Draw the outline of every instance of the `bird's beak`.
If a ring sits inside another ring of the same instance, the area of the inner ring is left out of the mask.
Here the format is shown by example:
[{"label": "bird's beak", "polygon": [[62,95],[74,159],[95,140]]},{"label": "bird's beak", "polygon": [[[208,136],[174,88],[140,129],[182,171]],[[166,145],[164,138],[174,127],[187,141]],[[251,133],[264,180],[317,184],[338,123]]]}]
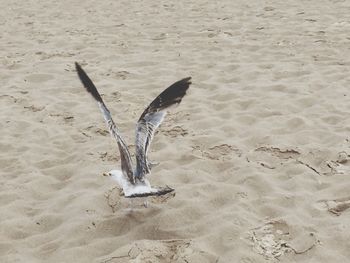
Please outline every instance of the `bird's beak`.
[{"label": "bird's beak", "polygon": [[105,172],[101,175],[106,176],[110,176],[110,173],[106,172]]}]

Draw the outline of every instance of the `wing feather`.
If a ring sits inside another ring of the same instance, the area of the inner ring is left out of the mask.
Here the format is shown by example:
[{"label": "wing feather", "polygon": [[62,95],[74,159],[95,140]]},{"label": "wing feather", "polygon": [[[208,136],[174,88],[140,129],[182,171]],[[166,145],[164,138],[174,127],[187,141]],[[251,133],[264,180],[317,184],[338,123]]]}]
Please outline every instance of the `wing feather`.
[{"label": "wing feather", "polygon": [[175,105],[180,103],[182,99],[185,95],[191,83],[190,80],[190,76],[177,82],[172,85],[166,89],[152,101],[150,105],[146,108],[139,118],[136,129],[136,171],[135,176],[140,179],[145,175],[150,173],[150,165],[148,161],[147,155],[149,148],[154,136],[156,130],[162,122],[167,113],[167,109],[171,106]]},{"label": "wing feather", "polygon": [[104,103],[97,89],[91,80],[85,72],[77,62],[75,64],[78,75],[81,81],[85,88],[93,97],[97,102],[107,124],[110,134],[116,139],[120,153],[121,161],[121,168],[124,176],[133,184],[135,183],[135,179],[132,166],[132,162],[129,151],[125,142],[121,136],[111,116],[110,112]]}]

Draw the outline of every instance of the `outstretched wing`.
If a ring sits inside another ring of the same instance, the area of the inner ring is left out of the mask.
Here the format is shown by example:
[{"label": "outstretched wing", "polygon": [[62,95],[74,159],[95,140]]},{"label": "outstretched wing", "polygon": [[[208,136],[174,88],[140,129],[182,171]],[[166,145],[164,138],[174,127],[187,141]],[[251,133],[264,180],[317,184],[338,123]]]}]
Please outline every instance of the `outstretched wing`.
[{"label": "outstretched wing", "polygon": [[140,179],[146,174],[150,173],[150,165],[148,161],[147,155],[150,143],[151,143],[154,136],[156,130],[162,122],[167,112],[166,110],[171,106],[180,103],[191,83],[190,81],[191,77],[188,77],[177,82],[172,85],[163,91],[160,95],[155,98],[152,102],[145,110],[140,117],[137,124],[136,131],[136,171],[135,176]]},{"label": "outstretched wing", "polygon": [[126,144],[120,135],[116,126],[111,116],[110,112],[104,103],[94,84],[81,67],[77,62],[75,64],[78,75],[81,81],[85,88],[93,97],[97,102],[107,124],[111,135],[117,140],[118,145],[120,153],[121,161],[121,168],[124,176],[126,176],[133,185],[135,182],[135,178],[133,173],[132,162],[128,149]]}]

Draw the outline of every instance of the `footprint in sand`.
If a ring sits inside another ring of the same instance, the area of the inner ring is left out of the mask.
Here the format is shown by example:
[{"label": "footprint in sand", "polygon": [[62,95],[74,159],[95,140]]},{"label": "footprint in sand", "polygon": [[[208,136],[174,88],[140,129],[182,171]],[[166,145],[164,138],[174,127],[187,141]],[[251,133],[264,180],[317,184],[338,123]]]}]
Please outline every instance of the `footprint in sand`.
[{"label": "footprint in sand", "polygon": [[325,209],[331,213],[337,216],[339,216],[348,209],[350,208],[350,195],[349,197],[341,198],[330,200],[321,200],[318,202],[323,204],[322,205],[321,209]]},{"label": "footprint in sand", "polygon": [[341,152],[339,152],[336,160],[327,161],[326,163],[329,168],[331,169],[331,173],[334,174],[349,174],[350,172],[350,156],[347,152],[343,151]]},{"label": "footprint in sand", "polygon": [[253,229],[248,233],[248,237],[252,244],[254,251],[261,255],[267,260],[271,259],[275,259],[279,260],[282,256],[288,253],[301,254],[306,253],[313,248],[319,243],[314,233],[307,231],[304,227],[300,226],[292,225],[288,224],[285,220],[280,219],[276,220],[270,221],[259,227]]},{"label": "footprint in sand", "polygon": [[39,51],[35,53],[36,55],[40,56],[40,60],[45,60],[50,59],[54,57],[71,57],[75,55],[74,53],[64,52],[54,52],[48,53],[40,51]]},{"label": "footprint in sand", "polygon": [[116,153],[111,153],[113,154],[106,152],[99,152],[98,155],[99,153],[99,157],[102,161],[106,162],[104,161],[111,162],[119,162],[120,158]]},{"label": "footprint in sand", "polygon": [[36,106],[33,105],[29,106],[24,106],[24,108],[30,111],[34,112],[38,112],[44,110],[45,107],[43,106]]},{"label": "footprint in sand", "polygon": [[337,157],[331,156],[331,154],[326,151],[314,150],[302,155],[298,160],[299,163],[302,164],[311,169],[320,175],[325,175],[330,176],[346,174],[350,173],[350,159],[348,154],[344,151],[337,154]]},{"label": "footprint in sand", "polygon": [[74,121],[74,116],[70,115],[72,114],[66,113],[50,113],[48,114],[51,118],[52,117],[56,118],[57,117],[61,119],[63,124],[68,124],[72,125],[72,124]]},{"label": "footprint in sand", "polygon": [[[36,112],[41,111],[45,109],[45,106],[28,105],[27,101],[19,98],[17,98],[11,95],[6,95],[0,95],[0,99],[6,101],[6,103],[17,103],[20,105],[25,105],[23,108],[33,112]],[[25,95],[26,94],[29,92],[25,91],[20,91],[20,93]]]},{"label": "footprint in sand", "polygon": [[282,165],[292,159],[293,160],[297,159],[301,154],[298,150],[291,148],[268,146],[261,146],[248,153],[247,157],[247,161],[250,162],[252,161],[259,164],[264,167],[268,169],[275,169],[279,166]]},{"label": "footprint in sand", "polygon": [[176,193],[174,192],[169,193],[161,196],[151,196],[146,198],[148,199],[142,198],[133,198],[133,200],[130,199],[128,200],[124,197],[122,189],[117,186],[116,186],[109,190],[105,193],[105,197],[107,201],[108,206],[111,208],[113,213],[119,210],[126,209],[130,209],[131,207],[130,201],[132,201],[132,208],[135,209],[141,208],[145,208],[145,201],[147,200],[148,204],[159,204],[164,203],[171,199],[175,197]]},{"label": "footprint in sand", "polygon": [[85,134],[92,132],[96,134],[102,135],[103,136],[107,136],[109,135],[109,131],[107,129],[103,129],[95,126],[88,126],[88,127],[84,129]]},{"label": "footprint in sand", "polygon": [[173,138],[181,136],[183,137],[189,134],[188,130],[185,129],[180,126],[175,126],[175,127],[165,130],[160,130],[160,132],[166,136],[172,137]]},{"label": "footprint in sand", "polygon": [[271,169],[275,169],[279,166],[283,165],[291,161],[293,161],[308,168],[319,175],[329,175],[346,174],[350,172],[350,156],[345,151],[338,153],[338,157],[334,160],[328,160],[331,158],[329,152],[316,149],[311,151],[305,152],[301,152],[300,150],[292,148],[269,146],[261,146],[250,152],[247,156],[247,160],[248,162],[252,161],[257,163],[266,168]]},{"label": "footprint in sand", "polygon": [[301,153],[297,150],[290,148],[281,149],[277,147],[267,146],[263,146],[256,149],[255,150],[255,151],[260,152],[266,152],[271,154],[281,159],[289,159],[291,158],[296,159],[300,154]]},{"label": "footprint in sand", "polygon": [[12,103],[13,101],[13,103],[17,103],[18,99],[11,95],[0,95],[0,99],[3,99],[8,101]]},{"label": "footprint in sand", "polygon": [[111,70],[109,70],[108,73],[105,74],[105,76],[112,76],[118,79],[120,79],[124,80],[128,78],[130,74],[130,72],[126,71],[122,71],[114,72]]},{"label": "footprint in sand", "polygon": [[198,247],[194,241],[190,240],[145,240],[137,241],[121,249],[124,250],[123,254],[112,256],[100,262],[102,263],[113,262],[113,263],[124,262],[136,263],[137,262],[150,262],[154,263],[169,262],[178,262],[180,263],[197,262],[207,263],[212,262],[218,262],[218,258],[211,254],[202,250]]},{"label": "footprint in sand", "polygon": [[241,157],[243,152],[239,149],[234,147],[234,146],[226,144],[222,144],[220,145],[216,145],[207,149],[201,146],[194,146],[192,152],[196,157],[214,160],[229,160],[233,158],[235,156]]}]

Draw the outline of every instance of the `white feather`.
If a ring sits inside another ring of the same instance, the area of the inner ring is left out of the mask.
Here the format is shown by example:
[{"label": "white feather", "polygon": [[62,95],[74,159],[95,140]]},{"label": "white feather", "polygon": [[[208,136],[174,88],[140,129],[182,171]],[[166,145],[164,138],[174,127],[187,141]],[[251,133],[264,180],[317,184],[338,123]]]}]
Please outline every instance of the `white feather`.
[{"label": "white feather", "polygon": [[113,170],[108,173],[110,174],[112,179],[116,181],[123,190],[125,198],[133,195],[138,194],[154,193],[158,191],[157,189],[151,187],[150,182],[146,179],[145,178],[143,183],[139,182],[138,183],[134,185],[129,182],[125,177],[120,170]]}]

